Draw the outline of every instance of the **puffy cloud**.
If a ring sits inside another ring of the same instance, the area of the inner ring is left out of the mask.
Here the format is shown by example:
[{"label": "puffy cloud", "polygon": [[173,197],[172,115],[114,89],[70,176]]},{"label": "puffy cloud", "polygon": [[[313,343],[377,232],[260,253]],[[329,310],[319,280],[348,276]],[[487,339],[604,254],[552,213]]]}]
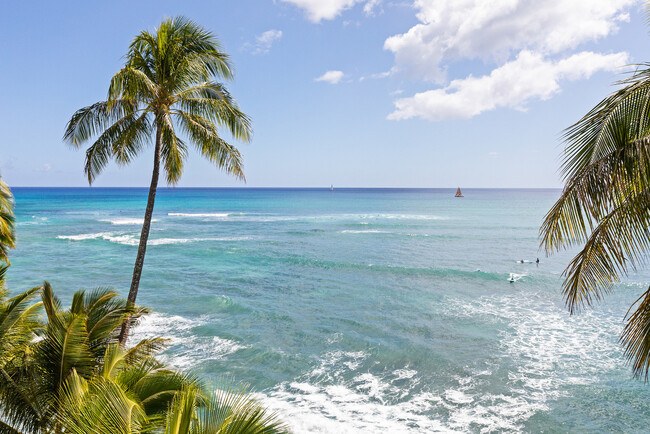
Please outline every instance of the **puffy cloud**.
[{"label": "puffy cloud", "polygon": [[[640,0],[466,0],[415,0],[414,5],[419,23],[404,33],[389,37],[384,44],[384,48],[394,53],[395,62],[391,72],[426,81],[432,81],[446,86],[395,101],[396,109],[388,119],[402,119],[417,116],[432,120],[468,118],[485,111],[500,107],[522,108],[526,102],[534,98],[545,99],[560,90],[559,81],[586,78],[598,70],[611,70],[627,61],[624,53],[606,55],[595,53],[574,53],[581,44],[598,40],[617,32],[619,23],[630,20],[628,10]],[[447,82],[447,69],[452,62],[479,59],[495,68],[490,74],[480,77],[467,76]],[[574,65],[573,71],[563,66],[584,60],[588,63]]]},{"label": "puffy cloud", "polygon": [[249,49],[254,54],[265,54],[269,52],[271,47],[275,41],[280,40],[283,34],[281,30],[273,29],[266,31],[256,37],[255,43],[251,44],[245,44],[245,47]]},{"label": "puffy cloud", "polygon": [[418,93],[411,97],[402,98],[395,101],[396,110],[389,115],[387,119],[398,120],[419,117],[433,121],[453,119],[467,119],[486,111],[501,107],[507,107],[523,110],[525,103],[534,98],[545,100],[560,91],[560,80],[576,80],[589,77],[598,70],[613,70],[627,62],[627,53],[619,53],[606,55],[590,52],[582,52],[558,61],[545,60],[541,54],[523,50],[516,59],[495,69],[488,75],[454,80],[444,88]]},{"label": "puffy cloud", "polygon": [[526,49],[549,55],[576,48],[580,44],[607,36],[617,30],[617,23],[629,19],[624,10],[639,0],[461,0],[416,0],[417,17],[420,22],[405,33],[390,37],[385,41],[384,48],[395,53],[395,70],[415,77],[442,82],[445,77],[445,63],[459,59],[478,58],[491,61],[505,61],[513,53]]},{"label": "puffy cloud", "polygon": [[364,10],[367,15],[371,15],[381,2],[381,0],[280,0],[284,2],[292,4],[302,9],[306,12],[308,19],[314,22],[319,22],[324,19],[330,20],[340,15],[343,11],[351,8],[358,3],[365,3]]},{"label": "puffy cloud", "polygon": [[339,83],[342,78],[344,77],[344,73],[341,71],[335,70],[331,70],[326,72],[321,76],[315,79],[314,81],[321,82],[326,82],[331,84],[335,84]]}]

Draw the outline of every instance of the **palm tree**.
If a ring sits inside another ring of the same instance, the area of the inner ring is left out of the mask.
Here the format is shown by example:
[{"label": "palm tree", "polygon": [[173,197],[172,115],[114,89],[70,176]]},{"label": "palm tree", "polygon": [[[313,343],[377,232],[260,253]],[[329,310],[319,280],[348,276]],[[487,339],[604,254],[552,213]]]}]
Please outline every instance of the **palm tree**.
[{"label": "palm tree", "polygon": [[[164,424],[157,428],[166,434],[283,434],[289,432],[287,427],[252,398],[248,388],[229,381],[222,381],[212,385],[195,384],[176,393],[164,419]],[[101,434],[109,432],[123,434],[146,432],[154,428],[136,399],[131,398],[117,383],[102,378],[86,381],[73,375],[65,395],[65,410],[60,415],[59,419],[67,432],[78,434],[96,433]]]},{"label": "palm tree", "polygon": [[[244,180],[242,158],[237,148],[225,141],[219,134],[218,127],[225,127],[235,139],[248,141],[252,135],[250,119],[239,108],[227,89],[217,79],[232,79],[232,68],[228,58],[213,34],[185,18],[165,19],[154,32],[143,31],[131,43],[124,66],[111,80],[107,100],[78,110],[68,123],[63,139],[76,148],[94,138],[93,144],[86,149],[85,171],[90,185],[112,158],[120,165],[128,164],[154,139],[154,163],[148,198],[128,300],[131,304],[135,303],[142,271],[160,171],[162,161],[168,185],[174,185],[179,181],[188,151],[187,140],[207,159],[226,172]],[[128,335],[128,322],[124,322],[119,342],[124,345]]]},{"label": "palm tree", "polygon": [[[13,196],[10,189],[6,183],[0,177],[0,261],[4,261],[7,265],[9,264],[8,255],[8,250],[15,247],[14,219],[13,206]],[[1,266],[0,269],[1,269],[5,266]]]},{"label": "palm tree", "polygon": [[[178,434],[197,433],[270,434],[287,432],[285,426],[256,402],[245,387],[226,382],[210,388],[193,375],[169,370],[154,357],[165,345],[164,339],[146,339],[127,349],[118,343],[119,330],[126,318],[133,323],[147,310],[129,305],[112,291],[100,289],[91,292],[79,291],[74,294],[70,308],[63,310],[50,285],[46,281],[43,285],[6,300],[5,292],[0,292],[0,433],[125,433],[164,432]],[[40,292],[42,303],[33,304],[30,299]],[[42,323],[41,307],[45,310],[46,323]]]},{"label": "palm tree", "polygon": [[[650,248],[650,65],[645,64],[627,78],[617,83],[621,88],[604,99],[580,120],[565,131],[566,148],[562,168],[565,184],[562,194],[546,216],[540,231],[543,245],[548,253],[574,246],[582,246],[566,269],[563,291],[571,314],[601,299],[604,294],[611,292],[614,283],[645,262]],[[620,340],[625,345],[625,355],[631,363],[635,375],[644,377],[647,381],[650,368],[650,287],[630,307]]]},{"label": "palm tree", "polygon": [[[143,340],[127,350],[118,345],[119,330],[127,317],[133,323],[147,310],[127,306],[126,301],[118,299],[116,293],[103,289],[90,292],[79,291],[74,294],[70,308],[63,311],[48,282],[41,286],[6,301],[0,308],[0,333],[4,333],[0,346],[0,432],[60,432],[63,427],[59,417],[66,409],[63,396],[77,378],[92,382],[98,378],[114,382],[127,394],[137,400],[147,418],[162,421],[176,393],[192,385],[197,379],[167,369],[154,359],[153,355],[165,347],[162,339]],[[41,303],[28,307],[28,300],[36,292],[40,292],[47,321],[44,325],[37,321]]]}]

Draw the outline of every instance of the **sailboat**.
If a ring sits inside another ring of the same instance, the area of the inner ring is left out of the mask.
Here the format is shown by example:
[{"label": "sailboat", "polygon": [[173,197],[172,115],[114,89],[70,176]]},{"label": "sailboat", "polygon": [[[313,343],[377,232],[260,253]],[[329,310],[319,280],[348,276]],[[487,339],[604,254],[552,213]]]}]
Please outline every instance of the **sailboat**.
[{"label": "sailboat", "polygon": [[459,186],[455,195],[455,197],[464,197],[461,191],[460,187]]},{"label": "sailboat", "polygon": [[334,191],[334,188],[332,184],[330,187],[330,191]]}]

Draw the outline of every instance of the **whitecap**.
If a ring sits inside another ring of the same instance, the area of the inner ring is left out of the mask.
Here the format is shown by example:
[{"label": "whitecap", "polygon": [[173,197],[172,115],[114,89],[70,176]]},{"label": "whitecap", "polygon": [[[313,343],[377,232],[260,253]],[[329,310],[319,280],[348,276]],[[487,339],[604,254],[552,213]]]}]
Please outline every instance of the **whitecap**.
[{"label": "whitecap", "polygon": [[[80,241],[96,239],[102,239],[113,243],[131,246],[135,246],[139,245],[139,236],[132,234],[117,233],[107,232],[73,235],[60,235],[56,238],[63,239],[74,241]],[[218,242],[241,241],[250,239],[250,237],[210,237],[198,238],[168,238],[148,239],[148,245],[152,246],[182,244],[200,242],[210,242],[208,241]]]},{"label": "whitecap", "polygon": [[390,233],[390,232],[378,230],[342,230],[341,233],[361,234],[368,233]]},{"label": "whitecap", "polygon": [[382,373],[367,372],[363,366],[371,354],[364,351],[337,351],[326,352],[312,371],[291,381],[279,385],[263,394],[258,394],[258,398],[273,411],[277,411],[295,433],[368,433],[385,432],[411,434],[425,432],[453,432],[449,427],[431,417],[431,410],[442,405],[442,399],[426,391],[414,391],[420,381],[417,371],[407,366]]},{"label": "whitecap", "polygon": [[[107,222],[113,225],[142,225],[144,222],[144,218],[112,218],[108,219],[100,219],[99,222]],[[157,222],[159,219],[152,219],[151,222]]]},{"label": "whitecap", "polygon": [[408,401],[391,404],[387,404],[381,399],[383,391],[390,387],[374,376],[365,375],[356,387],[340,384],[326,386],[299,381],[282,384],[270,392],[256,395],[263,404],[280,415],[290,426],[294,433],[367,433],[388,432],[400,434],[412,434],[426,432],[454,432],[450,428],[424,414],[439,403],[440,399],[428,393],[417,394]]},{"label": "whitecap", "polygon": [[458,378],[458,386],[448,389],[444,394],[444,405],[449,411],[449,423],[452,428],[467,431],[475,429],[482,432],[505,431],[521,431],[526,421],[535,414],[549,409],[549,403],[569,395],[569,386],[588,385],[599,381],[604,372],[625,369],[625,359],[616,341],[623,325],[615,315],[604,315],[592,310],[582,313],[579,317],[571,316],[544,294],[534,293],[522,298],[520,294],[507,293],[475,299],[470,302],[453,302],[445,306],[445,314],[456,316],[459,320],[480,317],[497,324],[507,323],[499,338],[501,358],[511,366],[508,375],[509,390],[502,394],[485,393],[485,385],[490,383],[491,371],[483,369]]},{"label": "whitecap", "polygon": [[62,239],[76,241],[95,239],[101,238],[105,236],[110,236],[113,234],[109,233],[104,232],[100,233],[83,234],[73,235],[61,235],[57,236],[57,239]]},{"label": "whitecap", "polygon": [[193,319],[188,318],[177,315],[170,315],[154,312],[142,318],[140,322],[129,339],[130,346],[142,339],[149,339],[159,337],[169,339],[170,348],[160,356],[161,360],[173,367],[180,369],[189,369],[196,366],[197,361],[216,360],[223,359],[229,355],[247,347],[237,341],[216,336],[198,336],[193,333],[193,328],[210,323],[209,319],[205,316]]},{"label": "whitecap", "polygon": [[525,274],[521,274],[511,273],[510,272],[509,277],[507,280],[512,283],[518,281],[527,275]]},{"label": "whitecap", "polygon": [[233,214],[228,213],[183,213],[178,212],[174,213],[170,213],[166,214],[169,216],[180,217],[184,217],[193,218],[191,217],[200,218],[218,217],[220,218],[227,217]]}]

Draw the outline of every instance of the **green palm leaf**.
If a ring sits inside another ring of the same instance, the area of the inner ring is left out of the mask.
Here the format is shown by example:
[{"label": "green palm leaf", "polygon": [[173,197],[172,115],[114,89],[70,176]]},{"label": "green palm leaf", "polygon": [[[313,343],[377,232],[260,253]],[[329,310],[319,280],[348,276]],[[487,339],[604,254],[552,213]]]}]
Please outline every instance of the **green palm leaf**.
[{"label": "green palm leaf", "polygon": [[14,226],[15,220],[13,210],[13,196],[7,184],[0,178],[0,261],[3,261],[9,264],[8,255],[10,249],[15,248],[15,237]]},{"label": "green palm leaf", "polygon": [[[628,78],[618,83],[622,88],[603,100],[578,122],[567,129],[565,135],[567,145],[562,169],[565,179],[565,186],[561,196],[545,217],[540,232],[542,243],[548,253],[572,246],[582,246],[565,271],[564,293],[570,313],[590,305],[612,290],[613,284],[630,272],[645,264],[650,245],[650,121],[650,65],[639,65],[640,69]],[[636,311],[628,315],[626,326],[621,339],[635,375],[648,377],[650,366],[650,333],[647,297],[642,296],[636,304]]]}]

